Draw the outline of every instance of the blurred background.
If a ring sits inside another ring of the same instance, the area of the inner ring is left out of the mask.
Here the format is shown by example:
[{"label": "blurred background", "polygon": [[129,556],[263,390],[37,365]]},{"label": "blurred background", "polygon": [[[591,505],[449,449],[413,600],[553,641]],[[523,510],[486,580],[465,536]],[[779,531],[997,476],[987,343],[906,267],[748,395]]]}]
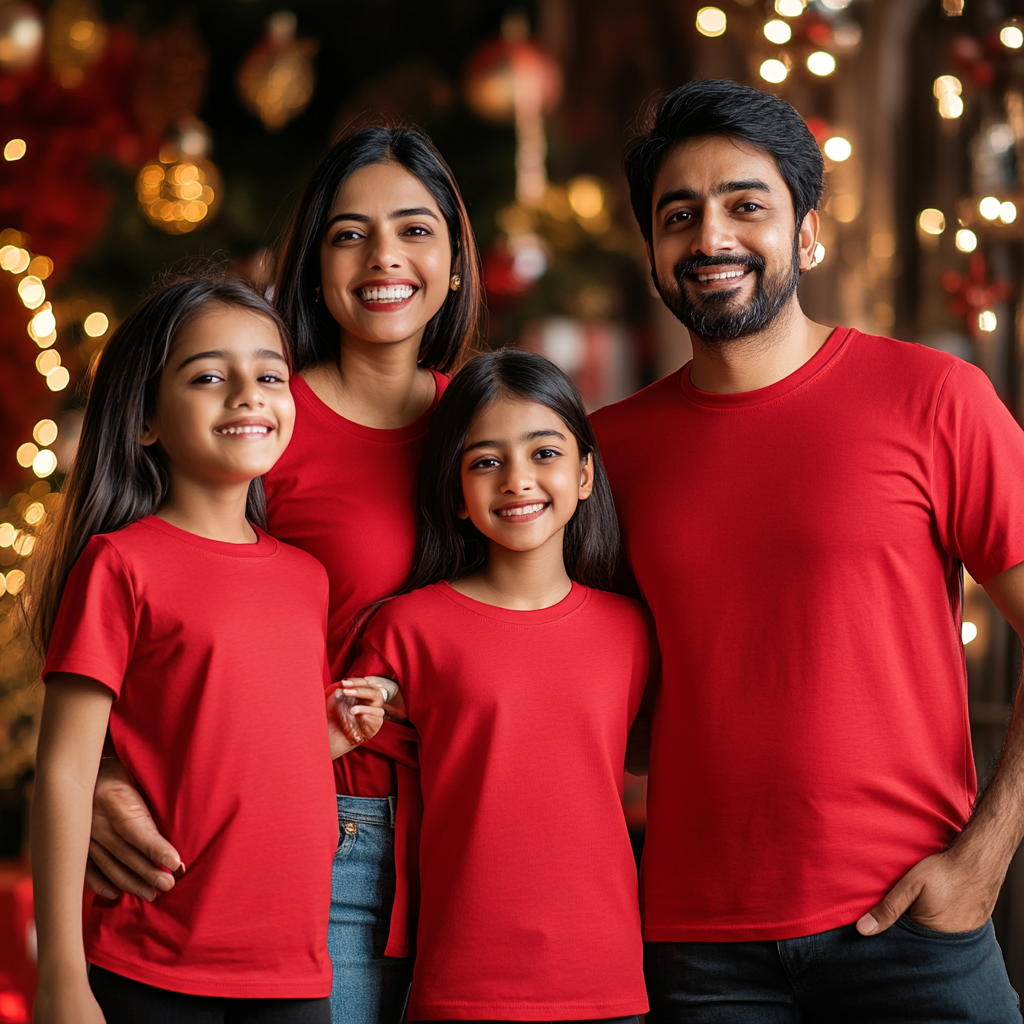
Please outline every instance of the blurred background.
[{"label": "blurred background", "polygon": [[[166,265],[185,255],[216,255],[263,284],[272,276],[274,243],[316,159],[339,129],[366,116],[408,120],[425,127],[451,164],[464,192],[484,259],[492,345],[518,344],[546,354],[573,375],[592,408],[613,401],[676,368],[689,357],[689,338],[654,295],[619,168],[619,153],[631,127],[658,95],[695,77],[726,77],[780,94],[802,113],[825,153],[821,264],[801,282],[801,300],[812,318],[939,347],[982,367],[1019,420],[1024,412],[1024,250],[1024,196],[1019,175],[1024,155],[1024,0],[718,0],[717,7],[683,0],[398,0],[373,5],[342,0],[146,0],[0,0],[0,590],[0,1023],[29,1020],[34,957],[30,883],[25,858],[40,686],[23,627],[18,596],[77,439],[84,375],[112,330]],[[970,712],[979,776],[986,777],[1000,748],[1020,671],[1020,645],[980,588],[967,579],[964,638],[970,681]],[[1012,868],[995,917],[1013,982],[1024,987],[1024,868]],[[639,851],[644,821],[642,780],[629,780],[626,810]]]}]

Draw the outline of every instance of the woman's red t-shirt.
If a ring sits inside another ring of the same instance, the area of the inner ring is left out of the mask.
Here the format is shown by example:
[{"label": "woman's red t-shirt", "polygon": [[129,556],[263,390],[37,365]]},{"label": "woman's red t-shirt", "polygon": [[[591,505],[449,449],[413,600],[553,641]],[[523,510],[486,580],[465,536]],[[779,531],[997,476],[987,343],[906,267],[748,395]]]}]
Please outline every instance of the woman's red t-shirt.
[{"label": "woman's red t-shirt", "polygon": [[[355,637],[352,628],[354,618],[370,604],[394,592],[404,581],[412,564],[416,535],[416,493],[419,465],[430,416],[447,383],[447,377],[435,372],[436,395],[431,409],[413,423],[398,429],[375,429],[347,420],[324,404],[298,374],[290,380],[296,409],[294,433],[288,448],[265,479],[268,529],[272,535],[312,554],[327,570],[330,588],[328,646],[332,677],[336,682],[346,674]],[[359,748],[334,763],[338,793],[363,797],[382,797],[397,793],[393,760],[371,749]]]},{"label": "woman's red t-shirt", "polygon": [[421,895],[410,1019],[578,1020],[632,1015],[646,1011],[636,872],[621,803],[626,740],[652,663],[653,628],[645,608],[630,599],[574,585],[565,600],[545,610],[515,611],[479,603],[440,583],[387,602],[368,624],[351,669],[355,675],[378,674],[398,680],[419,738],[423,812],[419,862]]},{"label": "woman's red t-shirt", "polygon": [[257,544],[232,544],[201,538],[151,516],[113,533],[91,538],[69,575],[43,673],[72,673],[98,680],[115,694],[109,726],[113,747],[143,796],[159,831],[174,844],[187,868],[172,890],[151,904],[127,892],[114,901],[96,898],[86,923],[86,956],[92,964],[151,986],[194,995],[241,998],[323,998],[331,991],[331,968],[326,942],[332,861],[337,845],[337,822],[325,709],[327,580],[323,568],[307,555],[257,530]]}]

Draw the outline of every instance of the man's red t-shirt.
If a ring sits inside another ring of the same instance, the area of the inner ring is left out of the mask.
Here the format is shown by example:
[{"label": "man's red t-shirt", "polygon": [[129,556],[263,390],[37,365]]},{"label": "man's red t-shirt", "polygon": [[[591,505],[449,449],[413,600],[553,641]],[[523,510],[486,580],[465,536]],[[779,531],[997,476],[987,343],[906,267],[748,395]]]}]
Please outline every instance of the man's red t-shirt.
[{"label": "man's red t-shirt", "polygon": [[1024,436],[980,369],[925,347],[839,328],[808,363],[775,385],[743,394],[709,394],[692,387],[687,367],[592,417],[619,510],[630,565],[657,624],[664,676],[654,719],[642,888],[644,938],[656,941],[785,939],[849,924],[873,906],[912,865],[947,846],[967,820],[976,791],[960,625],[959,562],[981,583],[1024,560]]},{"label": "man's red t-shirt", "polygon": [[[635,601],[575,585],[565,600],[541,611],[514,611],[477,602],[440,583],[387,602],[368,624],[351,669],[355,675],[385,675],[401,683],[410,721],[419,733],[423,812],[419,859],[421,898],[409,1019],[575,1020],[626,1016],[646,1012],[635,866],[621,804],[626,739],[649,672],[654,633],[645,610]],[[402,793],[398,813],[411,804]]]},{"label": "man's red t-shirt", "polygon": [[69,575],[43,673],[73,673],[96,679],[115,694],[109,726],[113,747],[143,796],[159,831],[177,848],[187,869],[173,889],[151,904],[128,893],[113,901],[96,898],[86,924],[86,956],[93,964],[151,986],[196,995],[241,998],[323,998],[331,993],[331,967],[326,943],[333,857],[337,846],[337,821],[325,708],[327,579],[313,558],[258,531],[257,544],[232,544],[201,538],[151,516],[116,532],[91,538]]},{"label": "man's red t-shirt", "polygon": [[[289,446],[265,479],[268,529],[272,535],[312,554],[327,570],[330,586],[328,645],[333,680],[338,681],[346,674],[355,637],[352,621],[370,604],[398,590],[411,568],[416,538],[416,494],[419,465],[430,416],[447,383],[447,378],[435,372],[436,395],[431,409],[412,424],[398,429],[373,429],[345,419],[322,402],[299,375],[292,376],[291,387],[296,409],[295,427]],[[361,797],[385,797],[397,792],[393,761],[381,753],[364,746],[335,761],[336,792]],[[396,728],[386,722],[382,732]]]}]

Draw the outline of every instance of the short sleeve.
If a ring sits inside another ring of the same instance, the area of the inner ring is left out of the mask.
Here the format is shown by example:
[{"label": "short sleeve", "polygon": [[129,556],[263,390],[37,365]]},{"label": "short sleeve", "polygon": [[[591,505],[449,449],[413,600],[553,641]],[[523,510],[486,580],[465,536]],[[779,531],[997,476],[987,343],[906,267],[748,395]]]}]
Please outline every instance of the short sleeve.
[{"label": "short sleeve", "polygon": [[981,584],[1024,560],[1024,434],[982,371],[960,360],[948,372],[937,401],[933,439],[932,496],[940,540],[946,551],[963,562],[970,575]]},{"label": "short sleeve", "polygon": [[397,655],[396,638],[388,620],[387,605],[378,610],[369,621],[356,646],[352,662],[346,673],[346,677],[380,676],[393,679],[403,685],[401,666],[402,658]]},{"label": "short sleeve", "polygon": [[116,697],[120,695],[122,684],[134,650],[138,620],[134,589],[130,574],[117,550],[106,536],[94,536],[87,544],[69,574],[48,648],[43,671],[44,682],[51,673],[72,673],[95,679],[111,689]]}]

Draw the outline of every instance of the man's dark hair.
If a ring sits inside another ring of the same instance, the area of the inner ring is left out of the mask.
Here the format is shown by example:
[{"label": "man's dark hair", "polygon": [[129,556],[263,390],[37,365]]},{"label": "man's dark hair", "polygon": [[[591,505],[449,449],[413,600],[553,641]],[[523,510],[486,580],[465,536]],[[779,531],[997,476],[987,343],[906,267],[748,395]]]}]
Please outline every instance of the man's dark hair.
[{"label": "man's dark hair", "polygon": [[775,96],[731,81],[711,79],[692,82],[673,91],[659,102],[644,125],[626,147],[623,162],[633,210],[645,240],[651,242],[653,183],[666,153],[677,144],[698,136],[719,135],[736,139],[771,154],[792,195],[798,230],[808,211],[817,208],[823,188],[823,159],[817,143],[800,114],[789,104]]}]

